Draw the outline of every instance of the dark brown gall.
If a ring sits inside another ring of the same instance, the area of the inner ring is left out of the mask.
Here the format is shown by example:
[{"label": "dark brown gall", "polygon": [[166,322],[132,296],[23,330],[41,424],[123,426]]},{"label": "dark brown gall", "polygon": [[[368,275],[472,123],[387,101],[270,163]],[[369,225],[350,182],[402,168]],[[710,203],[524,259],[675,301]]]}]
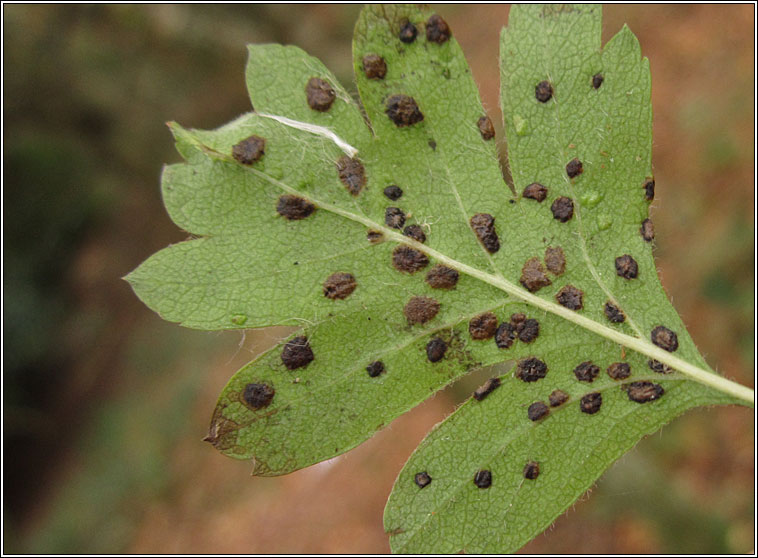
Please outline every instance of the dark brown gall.
[{"label": "dark brown gall", "polygon": [[387,207],[385,213],[385,223],[388,227],[396,229],[401,229],[405,222],[405,212],[399,208],[395,207]]},{"label": "dark brown gall", "polygon": [[673,352],[677,350],[678,346],[678,339],[676,333],[669,329],[663,326],[656,326],[651,332],[651,341],[657,346],[669,352]]},{"label": "dark brown gall", "polygon": [[539,202],[545,201],[547,194],[547,188],[543,185],[539,183],[532,183],[525,188],[522,195],[525,198],[533,199]]},{"label": "dark brown gall", "polygon": [[599,411],[602,404],[602,395],[598,392],[594,392],[588,394],[581,398],[580,403],[580,408],[583,413],[590,414],[594,414]]},{"label": "dark brown gall", "polygon": [[384,240],[384,235],[380,231],[370,230],[367,233],[367,240],[372,244],[378,244]]},{"label": "dark brown gall", "polygon": [[385,368],[382,361],[375,361],[367,365],[366,370],[369,376],[373,378],[378,376],[385,372]]},{"label": "dark brown gall", "polygon": [[478,401],[481,401],[487,397],[491,393],[500,386],[501,383],[499,378],[490,378],[481,386],[475,390],[473,394],[473,398]]},{"label": "dark brown gall", "polygon": [[579,381],[590,383],[594,381],[598,375],[600,371],[599,367],[590,361],[585,361],[575,367],[573,371],[576,377]]},{"label": "dark brown gall", "polygon": [[364,73],[368,79],[384,79],[387,71],[387,66],[385,61],[381,56],[374,54],[369,54],[364,56],[362,62]]},{"label": "dark brown gall", "polygon": [[650,242],[654,239],[655,235],[654,227],[652,221],[648,218],[642,222],[640,229],[640,234],[645,242]]},{"label": "dark brown gall", "polygon": [[469,332],[472,339],[477,340],[484,340],[492,338],[494,336],[498,326],[497,322],[497,318],[493,312],[486,312],[471,319],[469,323]]},{"label": "dark brown gall", "polygon": [[544,362],[536,358],[527,358],[517,362],[517,369],[515,374],[517,378],[525,382],[534,382],[545,377],[548,369]]},{"label": "dark brown gall", "polygon": [[663,396],[664,390],[660,385],[645,381],[640,381],[638,382],[633,382],[626,387],[629,400],[639,403],[644,403],[656,400]]},{"label": "dark brown gall", "polygon": [[655,194],[655,181],[651,179],[645,182],[643,186],[645,193],[645,199],[648,201],[653,201]]},{"label": "dark brown gall", "polygon": [[401,26],[400,30],[398,34],[398,38],[403,42],[407,44],[414,42],[417,36],[417,30],[414,24],[406,20]]},{"label": "dark brown gall", "polygon": [[561,247],[547,247],[545,251],[545,255],[544,259],[547,270],[556,275],[564,274],[566,262],[564,253]]},{"label": "dark brown gall", "polygon": [[281,355],[281,359],[288,370],[294,370],[298,368],[304,367],[314,360],[314,354],[309,344],[307,337],[303,336],[297,336],[287,342],[284,346]]},{"label": "dark brown gall", "polygon": [[503,322],[497,329],[495,335],[495,341],[497,348],[506,349],[511,347],[516,337],[516,332],[514,327],[511,323]]},{"label": "dark brown gall", "polygon": [[536,99],[540,102],[545,103],[551,99],[553,94],[553,89],[551,84],[547,81],[541,81],[536,85],[535,90],[535,95]]},{"label": "dark brown gall", "polygon": [[533,461],[529,461],[525,466],[523,472],[524,478],[530,480],[536,480],[540,473],[540,468],[539,463]]},{"label": "dark brown gall", "polygon": [[274,388],[264,383],[251,383],[246,385],[242,394],[242,398],[246,405],[253,410],[256,410],[267,407],[271,402],[275,394]]},{"label": "dark brown gall", "polygon": [[594,89],[599,89],[602,84],[604,80],[604,76],[602,74],[598,73],[593,76],[592,81],[592,85]]},{"label": "dark brown gall", "polygon": [[492,473],[488,470],[479,470],[475,475],[473,481],[478,488],[485,489],[490,487],[492,483]]},{"label": "dark brown gall", "polygon": [[321,112],[328,111],[336,98],[336,94],[333,88],[328,82],[320,78],[312,77],[308,82],[305,89],[307,101],[311,109]]},{"label": "dark brown gall", "polygon": [[534,341],[539,335],[539,322],[534,319],[527,319],[517,328],[519,340],[525,343],[530,343]]},{"label": "dark brown gall", "polygon": [[232,157],[241,164],[247,165],[251,165],[259,160],[265,154],[265,139],[256,135],[252,135],[236,144],[232,147]]},{"label": "dark brown gall", "polygon": [[624,312],[611,302],[607,301],[604,307],[604,312],[608,320],[612,323],[622,323],[625,321],[625,317]]},{"label": "dark brown gall", "polygon": [[427,343],[426,348],[427,357],[429,361],[434,363],[440,361],[444,356],[446,352],[447,348],[447,343],[440,338],[436,337],[433,338]]},{"label": "dark brown gall", "polygon": [[423,121],[424,117],[415,100],[411,96],[400,94],[391,96],[387,99],[385,112],[391,121],[398,127],[406,127],[417,123]]},{"label": "dark brown gall", "polygon": [[404,228],[403,233],[406,237],[412,238],[418,242],[423,243],[426,241],[426,236],[423,229],[420,225],[414,224],[415,225],[410,225]]},{"label": "dark brown gall", "polygon": [[417,473],[414,477],[414,481],[419,488],[423,488],[429,485],[432,481],[432,479],[426,471]]},{"label": "dark brown gall", "polygon": [[338,160],[336,165],[340,181],[346,186],[348,190],[353,196],[357,196],[366,183],[365,169],[362,163],[358,159],[349,157],[345,155]]},{"label": "dark brown gall", "polygon": [[396,185],[392,185],[388,186],[383,190],[383,194],[390,200],[395,201],[401,197],[403,193],[402,189]]},{"label": "dark brown gall", "polygon": [[281,195],[278,200],[276,209],[279,214],[289,220],[299,220],[307,218],[309,216],[315,211],[316,207],[305,199],[294,195]]},{"label": "dark brown gall", "polygon": [[432,298],[421,296],[413,296],[406,304],[403,311],[409,325],[421,324],[429,321],[435,317],[439,311],[440,307],[439,302]]},{"label": "dark brown gall", "polygon": [[548,407],[542,400],[537,402],[533,403],[529,406],[527,414],[529,419],[535,422],[544,419],[550,412]]},{"label": "dark brown gall", "polygon": [[479,118],[477,123],[481,136],[485,141],[491,139],[495,137],[495,130],[493,124],[491,120],[488,116],[483,116]]},{"label": "dark brown gall", "polygon": [[614,380],[622,380],[627,378],[631,375],[631,371],[629,363],[618,362],[610,365],[607,369],[607,374]]},{"label": "dark brown gall", "polygon": [[571,310],[577,311],[583,309],[583,292],[575,287],[566,284],[556,295],[556,301],[563,306]]},{"label": "dark brown gall", "polygon": [[437,289],[451,289],[455,287],[459,278],[459,273],[455,270],[437,263],[427,274],[425,280],[430,287]]},{"label": "dark brown gall", "polygon": [[439,15],[434,14],[426,21],[426,36],[427,40],[438,44],[442,44],[448,40],[451,35],[451,31],[447,23]]},{"label": "dark brown gall", "polygon": [[355,277],[349,273],[339,272],[331,275],[327,278],[323,285],[323,293],[325,297],[334,300],[347,298],[356,289],[357,285]]},{"label": "dark brown gall", "polygon": [[673,369],[657,360],[649,359],[648,364],[649,368],[653,371],[660,374],[668,374],[673,372]]},{"label": "dark brown gall", "polygon": [[554,218],[562,223],[569,221],[573,217],[574,211],[574,205],[572,199],[567,197],[561,196],[554,201],[551,206],[551,211]]},{"label": "dark brown gall", "polygon": [[638,277],[638,266],[636,261],[632,256],[625,254],[615,259],[615,266],[618,277],[619,276],[626,279],[633,279]]},{"label": "dark brown gall", "polygon": [[577,176],[583,172],[583,167],[582,162],[575,158],[566,165],[566,172],[569,178],[573,178]]},{"label": "dark brown gall", "polygon": [[495,227],[495,219],[492,215],[484,213],[478,213],[471,217],[470,224],[477,237],[488,252],[492,254],[497,252],[500,247],[499,239]]},{"label": "dark brown gall", "polygon": [[565,392],[561,390],[554,390],[549,396],[549,403],[551,407],[556,407],[560,406],[565,403],[569,399],[569,395]]},{"label": "dark brown gall", "polygon": [[393,266],[399,271],[406,273],[414,273],[422,269],[428,265],[429,261],[427,256],[421,252],[415,249],[405,245],[400,245],[393,250],[392,261]]},{"label": "dark brown gall", "polygon": [[529,291],[533,293],[546,286],[551,285],[551,280],[546,276],[544,267],[537,257],[528,259],[522,268],[522,274],[519,282]]}]

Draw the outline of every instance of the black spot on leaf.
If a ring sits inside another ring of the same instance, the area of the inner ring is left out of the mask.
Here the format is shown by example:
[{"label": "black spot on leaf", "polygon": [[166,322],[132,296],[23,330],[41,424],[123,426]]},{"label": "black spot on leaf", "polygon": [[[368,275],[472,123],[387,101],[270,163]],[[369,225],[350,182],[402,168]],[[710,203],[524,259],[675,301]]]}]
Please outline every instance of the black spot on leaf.
[{"label": "black spot on leaf", "polygon": [[535,182],[527,186],[524,190],[522,196],[525,198],[533,199],[539,202],[543,202],[547,195],[547,189],[544,185]]},{"label": "black spot on leaf", "polygon": [[488,252],[492,254],[497,252],[500,247],[498,236],[494,224],[495,220],[492,215],[484,213],[478,213],[471,217],[470,224],[477,237]]},{"label": "black spot on leaf", "polygon": [[275,394],[275,389],[267,384],[263,383],[251,383],[246,385],[242,394],[242,398],[246,405],[253,410],[256,410],[267,407],[271,402]]},{"label": "black spot on leaf", "polygon": [[456,270],[437,263],[426,275],[426,281],[432,288],[439,289],[451,289],[456,286],[459,278],[459,274]]},{"label": "black spot on leaf", "polygon": [[469,323],[469,332],[472,339],[477,340],[484,340],[489,339],[494,336],[497,329],[497,318],[493,312],[486,312],[471,319]]},{"label": "black spot on leaf", "polygon": [[550,412],[548,407],[543,401],[539,401],[531,404],[528,409],[527,413],[528,417],[531,421],[538,421],[544,419]]},{"label": "black spot on leaf", "polygon": [[426,21],[426,37],[428,41],[441,44],[447,41],[451,35],[451,31],[447,23],[439,15],[434,14]]},{"label": "black spot on leaf", "polygon": [[636,260],[631,256],[627,254],[615,258],[615,266],[617,274],[622,278],[629,279],[637,278],[638,274],[638,266]]},{"label": "black spot on leaf", "polygon": [[442,339],[438,337],[433,338],[427,343],[426,348],[427,357],[430,362],[437,362],[441,360],[444,356],[447,349],[447,343]]},{"label": "black spot on leaf", "polygon": [[388,227],[397,229],[401,229],[405,222],[405,212],[399,208],[395,207],[387,207],[385,213],[385,223]]},{"label": "black spot on leaf", "polygon": [[602,395],[598,392],[592,392],[582,397],[580,401],[580,408],[583,413],[590,414],[594,414],[598,412],[602,404]]},{"label": "black spot on leaf", "polygon": [[481,135],[484,140],[489,140],[495,137],[495,130],[493,124],[491,120],[488,116],[483,116],[479,118],[477,124]]},{"label": "black spot on leaf", "polygon": [[565,285],[556,295],[556,301],[563,306],[569,309],[577,311],[583,308],[583,292],[572,285]]},{"label": "black spot on leaf", "polygon": [[576,377],[579,381],[590,383],[594,381],[598,375],[600,371],[599,367],[590,361],[585,361],[575,367],[573,371]]},{"label": "black spot on leaf", "polygon": [[395,201],[400,198],[403,194],[402,189],[396,185],[393,184],[385,188],[383,192],[386,197],[391,200]]},{"label": "black spot on leaf", "polygon": [[517,328],[519,340],[525,343],[531,343],[538,337],[539,333],[539,322],[534,319],[526,319],[521,326]]},{"label": "black spot on leaf", "polygon": [[425,323],[434,318],[439,311],[440,305],[437,300],[423,296],[413,296],[406,304],[403,311],[407,320],[410,325]]},{"label": "black spot on leaf", "polygon": [[594,89],[599,89],[599,88],[602,84],[604,80],[604,76],[602,74],[598,73],[593,76],[592,81],[592,85]]},{"label": "black spot on leaf", "polygon": [[328,111],[336,98],[336,93],[330,84],[326,81],[317,77],[312,77],[308,82],[305,89],[307,101],[311,109],[321,112]]},{"label": "black spot on leaf", "polygon": [[429,140],[428,142],[428,146],[434,151],[436,151],[437,144],[435,140]]},{"label": "black spot on leaf", "polygon": [[509,348],[512,346],[516,336],[515,328],[511,323],[503,322],[497,329],[495,336],[495,342],[498,348],[505,349]]},{"label": "black spot on leaf", "polygon": [[547,247],[545,251],[545,255],[544,259],[547,270],[556,275],[564,274],[566,262],[564,253],[561,247]]},{"label": "black spot on leaf", "polygon": [[353,196],[357,196],[366,183],[365,169],[361,161],[356,158],[351,158],[345,155],[338,160],[336,165],[340,181],[346,186],[348,190]]},{"label": "black spot on leaf", "polygon": [[427,256],[423,253],[415,249],[405,245],[400,245],[393,250],[392,259],[393,266],[399,271],[407,273],[414,273],[422,269],[428,265],[429,261]]},{"label": "black spot on leaf", "polygon": [[232,147],[232,157],[241,164],[247,165],[251,165],[260,159],[265,154],[265,139],[256,135],[251,135],[251,136],[239,142]]},{"label": "black spot on leaf", "polygon": [[655,181],[652,179],[646,181],[643,185],[645,192],[645,199],[648,201],[653,201],[655,194]]},{"label": "black spot on leaf", "polygon": [[292,370],[306,366],[314,360],[314,355],[306,336],[297,336],[287,342],[284,346],[281,355],[281,359],[287,369]]},{"label": "black spot on leaf", "polygon": [[377,377],[382,374],[386,370],[382,361],[375,361],[366,366],[366,370],[368,373],[369,377]]},{"label": "black spot on leaf", "polygon": [[565,403],[569,399],[569,395],[565,392],[561,390],[554,390],[549,396],[549,403],[551,407],[557,407]]},{"label": "black spot on leaf", "polygon": [[672,352],[676,351],[678,347],[678,339],[676,333],[666,327],[659,325],[654,328],[651,332],[651,341],[657,346],[667,351]]},{"label": "black spot on leaf", "polygon": [[368,54],[363,57],[362,63],[364,72],[368,79],[382,79],[385,77],[387,70],[387,66],[385,60],[380,56],[376,54]]},{"label": "black spot on leaf", "polygon": [[647,361],[649,368],[655,372],[661,374],[668,374],[673,372],[673,369],[657,360],[651,359]]},{"label": "black spot on leaf", "polygon": [[607,372],[610,377],[614,380],[622,380],[628,378],[631,374],[631,370],[629,364],[621,362],[617,362],[612,364],[607,368]]},{"label": "black spot on leaf", "polygon": [[384,236],[382,232],[373,230],[369,230],[367,233],[367,237],[368,241],[372,244],[378,244],[384,240]]},{"label": "black spot on leaf", "polygon": [[479,470],[475,475],[473,481],[476,486],[482,489],[485,489],[490,487],[492,483],[492,473],[488,470]]},{"label": "black spot on leaf", "polygon": [[567,197],[561,196],[555,200],[551,206],[551,211],[553,214],[553,218],[563,223],[568,221],[573,217],[574,209],[574,205],[572,199]]},{"label": "black spot on leaf", "polygon": [[427,486],[432,482],[432,479],[426,471],[417,473],[414,477],[414,481],[417,486],[422,489]]},{"label": "black spot on leaf", "polygon": [[398,94],[392,96],[387,99],[385,112],[392,122],[398,127],[406,127],[417,123],[423,121],[424,117],[416,102],[412,97],[402,94]]},{"label": "black spot on leaf", "polygon": [[566,166],[566,172],[569,178],[573,178],[577,176],[583,172],[583,167],[582,162],[575,158],[574,157]]},{"label": "black spot on leaf", "polygon": [[403,234],[408,237],[412,238],[418,242],[423,243],[426,241],[426,236],[423,229],[420,225],[415,224],[407,226],[403,231]]},{"label": "black spot on leaf", "polygon": [[417,36],[417,30],[414,24],[406,20],[402,24],[400,30],[398,34],[398,38],[403,42],[408,44],[414,42]]},{"label": "black spot on leaf", "polygon": [[315,211],[316,207],[305,199],[298,196],[286,194],[279,197],[276,210],[282,216],[289,220],[299,220],[307,218],[309,216]]},{"label": "black spot on leaf", "polygon": [[484,399],[497,388],[499,387],[501,383],[499,378],[490,378],[481,386],[474,391],[473,396],[477,401],[481,401]]},{"label": "black spot on leaf", "polygon": [[642,222],[640,229],[640,233],[642,237],[646,242],[650,242],[654,239],[655,235],[654,227],[652,221],[648,218]]},{"label": "black spot on leaf", "polygon": [[629,400],[639,403],[644,403],[656,400],[663,396],[664,390],[660,385],[647,381],[631,382],[626,388]]},{"label": "black spot on leaf", "polygon": [[544,267],[538,258],[534,257],[526,261],[522,269],[522,274],[519,282],[530,292],[535,292],[542,288],[551,284],[551,280],[546,276]]},{"label": "black spot on leaf", "polygon": [[534,382],[545,377],[548,369],[544,362],[536,358],[532,357],[520,360],[517,364],[517,369],[515,375],[517,378],[525,382]]},{"label": "black spot on leaf", "polygon": [[535,96],[538,101],[545,103],[551,99],[553,94],[553,90],[552,86],[549,82],[545,80],[538,83],[535,88]]},{"label": "black spot on leaf", "polygon": [[536,480],[540,473],[540,468],[539,463],[533,461],[529,461],[525,466],[523,472],[524,478],[530,480]]},{"label": "black spot on leaf", "polygon": [[604,312],[608,320],[613,323],[623,323],[625,320],[625,316],[623,312],[616,305],[609,301],[606,301],[604,308]]},{"label": "black spot on leaf", "polygon": [[357,283],[354,276],[350,273],[338,272],[329,276],[323,284],[323,293],[325,297],[333,300],[346,298],[357,288]]}]

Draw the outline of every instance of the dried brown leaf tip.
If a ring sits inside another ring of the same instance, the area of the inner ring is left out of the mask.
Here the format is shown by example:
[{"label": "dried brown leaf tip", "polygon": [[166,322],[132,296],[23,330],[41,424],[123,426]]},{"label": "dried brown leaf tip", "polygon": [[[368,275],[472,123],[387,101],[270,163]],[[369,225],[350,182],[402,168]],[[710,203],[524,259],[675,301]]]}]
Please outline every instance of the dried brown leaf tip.
[{"label": "dried brown leaf tip", "polygon": [[286,194],[279,197],[277,204],[277,212],[288,220],[299,220],[307,218],[309,216],[315,211],[316,207],[305,199],[298,196]]},{"label": "dried brown leaf tip", "polygon": [[329,276],[323,284],[323,293],[325,297],[333,300],[344,299],[348,297],[356,289],[357,285],[355,277],[351,273],[338,272]]},{"label": "dried brown leaf tip", "polygon": [[483,116],[479,118],[477,124],[481,135],[484,140],[488,140],[493,139],[495,135],[495,131],[494,126],[491,120],[488,116]]},{"label": "dried brown leaf tip", "polygon": [[527,260],[522,268],[522,274],[519,282],[530,292],[535,292],[542,288],[551,284],[551,281],[545,273],[545,269],[539,259],[535,257]]},{"label": "dried brown leaf tip", "polygon": [[314,354],[309,344],[307,337],[303,336],[297,336],[288,341],[284,346],[281,355],[281,359],[288,370],[292,370],[306,366],[314,360]]},{"label": "dried brown leaf tip", "polygon": [[469,323],[469,332],[472,339],[477,340],[483,340],[492,338],[494,336],[498,326],[498,321],[496,315],[491,312],[485,312],[471,319]]},{"label": "dried brown leaf tip", "polygon": [[321,112],[325,112],[330,109],[336,97],[336,93],[331,85],[326,81],[317,77],[313,77],[308,80],[305,90],[307,102],[311,109]]},{"label": "dried brown leaf tip", "polygon": [[363,57],[362,64],[365,75],[369,79],[382,79],[386,76],[387,68],[385,60],[380,56],[376,54],[368,54]]},{"label": "dried brown leaf tip", "polygon": [[250,383],[245,386],[242,395],[242,399],[247,406],[253,410],[258,410],[267,407],[272,401],[275,394],[275,389],[270,385],[263,383]]},{"label": "dried brown leaf tip", "polygon": [[440,305],[437,300],[423,296],[413,296],[406,304],[403,311],[409,325],[421,324],[429,321],[435,317],[439,311]]},{"label": "dried brown leaf tip", "polygon": [[359,159],[344,155],[336,163],[339,179],[353,196],[357,196],[365,185],[366,181],[365,168]]},{"label": "dried brown leaf tip", "polygon": [[458,281],[459,277],[458,271],[440,264],[436,264],[427,274],[425,280],[430,287],[437,289],[451,289],[455,287]]},{"label": "dried brown leaf tip", "polygon": [[475,390],[473,394],[473,398],[478,401],[482,401],[491,393],[501,385],[500,378],[490,378],[481,386]]},{"label": "dried brown leaf tip", "polygon": [[232,157],[241,164],[247,165],[251,165],[259,160],[265,154],[265,139],[256,135],[251,135],[251,136],[239,142],[232,147]]},{"label": "dried brown leaf tip", "polygon": [[553,88],[549,81],[541,81],[536,85],[535,90],[535,96],[538,101],[542,103],[545,103],[551,99],[553,95]]},{"label": "dried brown leaf tip", "polygon": [[387,100],[385,112],[391,121],[398,127],[406,127],[417,123],[423,121],[424,117],[416,102],[412,97],[403,94],[391,95]]},{"label": "dried brown leaf tip", "polygon": [[497,252],[500,247],[499,239],[495,227],[495,219],[492,215],[484,213],[478,213],[470,218],[470,224],[477,237],[486,250],[492,254]]},{"label": "dried brown leaf tip", "polygon": [[448,40],[452,34],[450,28],[443,18],[436,14],[434,14],[426,21],[426,35],[427,41],[433,42],[438,44],[442,44]]}]

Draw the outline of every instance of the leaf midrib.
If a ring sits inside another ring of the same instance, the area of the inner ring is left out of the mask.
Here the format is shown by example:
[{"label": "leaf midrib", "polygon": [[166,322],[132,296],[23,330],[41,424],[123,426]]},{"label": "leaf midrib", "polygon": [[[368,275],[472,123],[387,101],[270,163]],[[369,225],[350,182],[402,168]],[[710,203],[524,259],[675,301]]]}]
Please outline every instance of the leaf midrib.
[{"label": "leaf midrib", "polygon": [[364,216],[356,214],[307,194],[255,168],[242,165],[230,156],[204,144],[190,132],[185,130],[187,137],[208,156],[234,165],[266,181],[287,193],[304,198],[323,209],[364,225],[369,229],[382,232],[384,237],[401,244],[405,244],[428,255],[446,266],[491,285],[524,302],[560,317],[598,335],[648,357],[670,366],[695,381],[741,400],[752,407],[754,400],[753,390],[688,362],[654,345],[649,341],[622,333],[551,301],[538,297],[504,278],[482,271],[450,257],[424,244],[418,242]]}]

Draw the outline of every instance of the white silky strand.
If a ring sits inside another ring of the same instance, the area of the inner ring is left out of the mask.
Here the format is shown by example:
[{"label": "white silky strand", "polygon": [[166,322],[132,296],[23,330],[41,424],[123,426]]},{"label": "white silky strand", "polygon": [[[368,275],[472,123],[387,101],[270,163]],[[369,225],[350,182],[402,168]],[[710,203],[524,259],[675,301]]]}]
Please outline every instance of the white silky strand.
[{"label": "white silky strand", "polygon": [[264,113],[255,113],[256,115],[275,120],[287,126],[327,138],[337,145],[342,151],[352,158],[358,153],[358,150],[345,141],[328,128],[304,122],[294,120],[281,116]]}]

